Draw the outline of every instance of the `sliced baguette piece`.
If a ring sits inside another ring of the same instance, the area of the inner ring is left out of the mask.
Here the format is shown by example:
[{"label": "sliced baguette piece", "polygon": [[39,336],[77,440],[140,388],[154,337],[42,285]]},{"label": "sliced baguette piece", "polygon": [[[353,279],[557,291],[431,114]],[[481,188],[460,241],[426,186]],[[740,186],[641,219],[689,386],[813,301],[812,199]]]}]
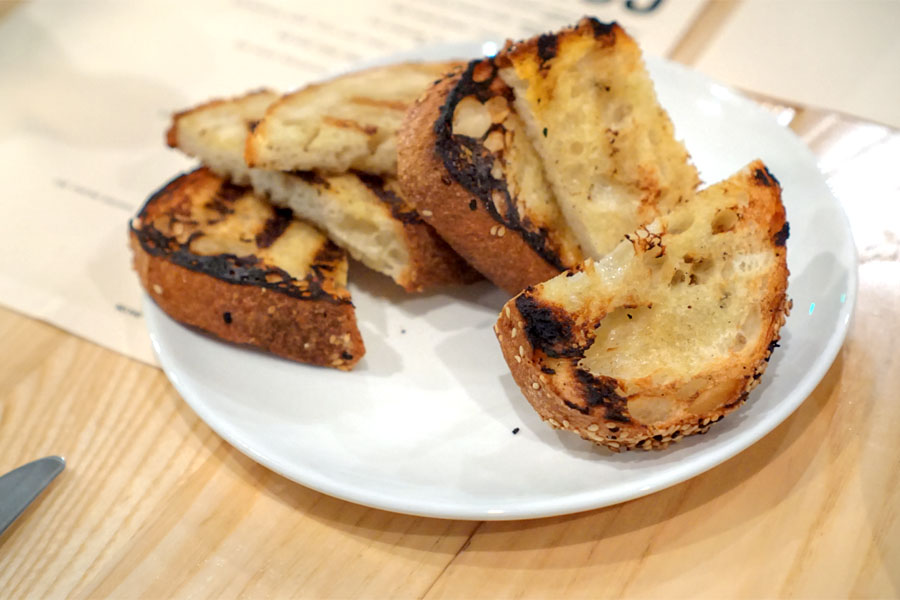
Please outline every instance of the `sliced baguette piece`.
[{"label": "sliced baguette piece", "polygon": [[730,178],[707,189],[657,221],[630,235],[609,255],[526,290],[505,305],[495,327],[502,352],[522,392],[542,418],[552,426],[576,432],[584,438],[616,450],[662,447],[687,435],[705,432],[710,424],[739,406],[758,382],[779,339],[779,331],[788,313],[786,250],[788,227],[777,181],[759,160]]},{"label": "sliced baguette piece", "polygon": [[281,172],[248,167],[243,160],[243,149],[248,135],[265,113],[266,109],[280,97],[271,91],[259,91],[228,100],[216,100],[176,114],[167,135],[167,144],[197,158],[215,172],[236,182],[253,185],[255,191],[277,205],[289,208],[298,216],[320,227],[336,243],[365,265],[392,278],[407,291],[420,291],[439,286],[470,283],[481,278],[461,257],[456,254],[398,193],[399,187],[394,177],[383,178],[354,172],[329,176],[317,171]]},{"label": "sliced baguette piece", "polygon": [[523,123],[511,106],[511,91],[497,75],[497,70],[490,59],[472,61],[464,70],[457,70],[431,86],[408,112],[399,136],[398,146],[400,182],[404,193],[432,226],[471,264],[495,284],[514,294],[580,263],[584,257],[576,239],[559,209],[544,173],[543,165],[525,133]]},{"label": "sliced baguette piece", "polygon": [[231,342],[249,345],[295,361],[350,370],[366,352],[357,326],[354,308],[346,285],[347,255],[313,227],[293,217],[288,209],[276,209],[246,187],[235,185],[203,168],[178,177],[151,196],[130,225],[130,241],[134,256],[134,267],[146,292],[171,318]]},{"label": "sliced baguette piece", "polygon": [[529,136],[546,167],[546,173],[561,208],[586,254],[596,259],[612,251],[625,235],[693,195],[700,181],[683,144],[675,139],[673,126],[665,110],[659,104],[637,44],[616,24],[607,24],[585,17],[576,26],[516,43],[509,43],[495,58],[502,79],[514,90],[515,105]]},{"label": "sliced baguette piece", "polygon": [[458,64],[453,62],[405,63],[373,68],[344,75],[325,82],[310,85],[286,96],[272,106],[246,143],[246,161],[251,166],[281,171],[308,170],[341,173],[354,169],[381,175],[395,175],[397,171],[396,135],[406,110],[430,83]]}]

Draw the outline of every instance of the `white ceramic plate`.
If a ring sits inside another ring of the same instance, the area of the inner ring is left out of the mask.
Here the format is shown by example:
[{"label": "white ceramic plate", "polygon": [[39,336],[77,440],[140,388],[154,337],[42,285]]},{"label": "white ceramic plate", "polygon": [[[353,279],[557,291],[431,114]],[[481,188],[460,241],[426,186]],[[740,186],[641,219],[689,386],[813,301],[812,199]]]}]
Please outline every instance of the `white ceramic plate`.
[{"label": "white ceramic plate", "polygon": [[[356,264],[351,266],[351,289],[368,353],[351,374],[305,366],[219,342],[171,321],[149,300],[144,301],[147,323],[161,364],[178,391],[208,425],[249,457],[298,483],[353,502],[404,513],[462,519],[518,519],[564,514],[610,505],[657,491],[704,472],[753,444],[791,414],[809,394],[835,358],[847,331],[856,295],[856,255],[846,217],[818,171],[813,154],[790,132],[746,98],[683,67],[659,60],[648,61],[660,96],[707,183],[718,181],[759,156],[782,183],[791,232],[788,243],[789,291],[795,305],[761,385],[752,393],[746,405],[712,428],[709,434],[688,439],[663,452],[612,453],[543,424],[519,392],[506,367],[491,328],[506,296],[486,283],[446,294],[408,296],[392,283]],[[425,57],[475,55],[477,48],[441,48]]]}]

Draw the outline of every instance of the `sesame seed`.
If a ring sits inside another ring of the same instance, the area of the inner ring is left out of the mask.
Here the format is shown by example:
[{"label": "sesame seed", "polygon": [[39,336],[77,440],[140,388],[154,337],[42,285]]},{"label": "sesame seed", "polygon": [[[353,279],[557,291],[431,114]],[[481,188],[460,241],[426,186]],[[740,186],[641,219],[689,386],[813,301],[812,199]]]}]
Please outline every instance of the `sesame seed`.
[{"label": "sesame seed", "polygon": [[163,288],[158,284],[154,284],[153,287],[154,292],[161,295],[163,292]]},{"label": "sesame seed", "polygon": [[523,356],[523,358],[525,354],[525,350],[523,346],[521,344],[518,348],[518,352],[519,356]]},{"label": "sesame seed", "polygon": [[505,313],[507,318],[510,318],[510,310],[508,306],[506,307],[505,308]]},{"label": "sesame seed", "polygon": [[334,366],[337,366],[342,364],[344,362],[340,359],[334,359],[331,364]]},{"label": "sesame seed", "polygon": [[499,226],[496,234],[499,237],[503,237],[505,233],[505,227],[501,226]]},{"label": "sesame seed", "polygon": [[[270,315],[274,314],[276,310],[275,306],[271,306],[267,309],[267,313]],[[263,289],[265,289],[264,287]]]},{"label": "sesame seed", "polygon": [[588,431],[595,432],[599,430],[599,426],[596,424],[591,424],[587,427]]},{"label": "sesame seed", "polygon": [[330,343],[333,344],[336,342],[336,336],[334,335],[330,335],[329,340]]},{"label": "sesame seed", "polygon": [[343,337],[343,339],[345,343],[349,343],[350,341],[350,337],[351,337],[349,333],[345,333]]},{"label": "sesame seed", "polygon": [[611,423],[605,423],[607,429],[615,431],[616,429],[617,431],[617,426]]},{"label": "sesame seed", "polygon": [[517,362],[517,363],[521,363],[522,359],[520,356],[516,355],[514,357]]},{"label": "sesame seed", "polygon": [[562,426],[565,428],[569,428],[570,424],[567,420],[563,420],[562,422]]},{"label": "sesame seed", "polygon": [[510,334],[512,338],[515,338],[517,334],[517,330],[518,331],[516,327],[513,327],[511,330]]},{"label": "sesame seed", "polygon": [[421,214],[426,217],[430,217],[434,215],[433,214],[432,211],[426,209],[426,210],[421,211]]},{"label": "sesame seed", "polygon": [[561,426],[560,425],[555,419],[551,418],[550,417],[547,421],[550,425],[556,428],[558,428]]},{"label": "sesame seed", "polygon": [[536,382],[533,382],[532,384],[532,388],[536,390],[540,389],[540,384]]},{"label": "sesame seed", "polygon": [[539,374],[539,380],[543,383],[547,383],[547,379],[545,375],[541,374],[540,376]]},{"label": "sesame seed", "polygon": [[303,348],[305,349],[309,349],[310,347],[310,343],[307,342],[303,344]]}]

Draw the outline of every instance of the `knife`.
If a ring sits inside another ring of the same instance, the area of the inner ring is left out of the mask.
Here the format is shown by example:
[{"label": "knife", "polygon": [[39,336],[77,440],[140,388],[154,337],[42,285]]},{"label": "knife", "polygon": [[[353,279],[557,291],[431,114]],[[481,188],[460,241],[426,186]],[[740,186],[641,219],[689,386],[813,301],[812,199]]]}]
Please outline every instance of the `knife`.
[{"label": "knife", "polygon": [[4,532],[12,523],[49,484],[65,467],[65,460],[59,456],[49,456],[26,464],[0,477],[0,535]]}]

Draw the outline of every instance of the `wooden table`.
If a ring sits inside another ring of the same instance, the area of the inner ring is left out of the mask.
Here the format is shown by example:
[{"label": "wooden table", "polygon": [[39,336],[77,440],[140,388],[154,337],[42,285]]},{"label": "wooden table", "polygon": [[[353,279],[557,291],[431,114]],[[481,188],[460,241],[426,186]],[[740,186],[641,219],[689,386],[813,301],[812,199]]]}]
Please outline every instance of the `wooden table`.
[{"label": "wooden table", "polygon": [[[0,539],[0,597],[232,597],[631,597],[900,597],[900,296],[900,223],[885,221],[878,208],[900,201],[900,132],[815,111],[794,110],[791,125],[821,158],[825,173],[848,212],[861,258],[858,308],[845,346],[821,383],[793,416],[752,448],[703,475],[649,497],[578,515],[521,522],[446,521],[393,514],[333,499],[293,483],[252,462],[213,433],[179,397],[161,372],[4,308],[0,318],[0,473],[44,454],[66,455],[70,466]],[[702,35],[681,45],[674,57],[689,63]],[[698,30],[715,25],[716,7],[701,18]],[[790,109],[769,104],[770,109],[790,115]]]}]

